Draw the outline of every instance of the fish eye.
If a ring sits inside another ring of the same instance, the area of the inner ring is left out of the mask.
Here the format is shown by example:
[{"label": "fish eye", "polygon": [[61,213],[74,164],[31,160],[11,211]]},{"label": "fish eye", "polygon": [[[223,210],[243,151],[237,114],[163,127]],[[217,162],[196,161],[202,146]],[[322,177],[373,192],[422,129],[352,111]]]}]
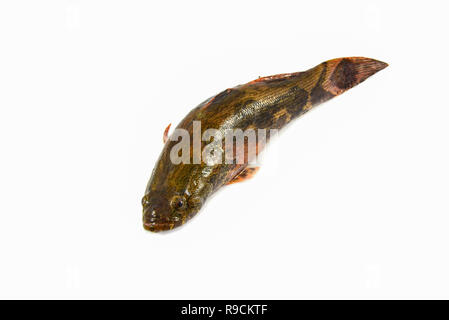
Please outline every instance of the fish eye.
[{"label": "fish eye", "polygon": [[182,196],[177,195],[173,197],[171,201],[171,207],[175,210],[180,211],[185,210],[187,206],[187,202],[185,198]]}]

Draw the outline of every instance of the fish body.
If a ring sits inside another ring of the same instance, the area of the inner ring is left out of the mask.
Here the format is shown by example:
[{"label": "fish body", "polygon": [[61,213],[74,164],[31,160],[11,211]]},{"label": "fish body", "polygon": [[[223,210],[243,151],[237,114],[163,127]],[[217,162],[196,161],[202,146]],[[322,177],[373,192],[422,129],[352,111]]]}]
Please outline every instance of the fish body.
[{"label": "fish body", "polygon": [[[244,162],[222,163],[211,165],[203,161],[197,162],[194,158],[195,136],[194,123],[201,123],[201,136],[207,129],[213,129],[223,133],[230,129],[238,128],[244,131],[250,129],[281,129],[293,120],[320,104],[348,90],[387,66],[384,62],[368,58],[358,57],[349,57],[330,60],[322,63],[307,71],[283,74],[260,78],[224,91],[208,99],[192,110],[178,125],[175,130],[185,130],[191,140],[189,162],[176,164],[171,161],[171,152],[178,142],[176,139],[167,140],[148,183],[142,200],[144,228],[151,231],[159,231],[170,230],[183,224],[198,212],[208,197],[224,185],[244,180],[257,171],[249,167],[250,158],[246,157]],[[247,152],[247,142],[242,150],[235,150],[234,157],[240,152]],[[197,147],[202,150],[206,144],[203,140]],[[256,155],[263,149],[263,145],[258,145]]]}]

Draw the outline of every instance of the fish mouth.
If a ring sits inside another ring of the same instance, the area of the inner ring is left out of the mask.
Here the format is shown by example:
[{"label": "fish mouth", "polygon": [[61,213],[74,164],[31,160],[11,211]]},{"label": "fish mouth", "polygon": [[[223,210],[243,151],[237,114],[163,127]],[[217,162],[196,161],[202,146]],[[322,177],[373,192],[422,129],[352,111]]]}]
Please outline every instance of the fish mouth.
[{"label": "fish mouth", "polygon": [[173,222],[158,223],[156,222],[143,222],[143,225],[144,229],[149,231],[154,232],[167,231],[172,229],[175,227],[175,223]]}]

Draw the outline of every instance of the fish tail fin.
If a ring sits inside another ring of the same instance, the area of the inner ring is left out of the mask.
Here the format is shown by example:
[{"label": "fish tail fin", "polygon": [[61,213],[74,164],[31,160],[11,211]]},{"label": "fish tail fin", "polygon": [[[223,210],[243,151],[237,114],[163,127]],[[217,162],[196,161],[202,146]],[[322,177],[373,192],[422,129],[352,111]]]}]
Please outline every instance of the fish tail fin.
[{"label": "fish tail fin", "polygon": [[304,72],[302,77],[305,89],[310,92],[310,103],[311,107],[318,105],[346,91],[367,79],[369,77],[388,66],[388,64],[384,62],[369,58],[359,57],[346,57],[326,61],[309,70]]}]

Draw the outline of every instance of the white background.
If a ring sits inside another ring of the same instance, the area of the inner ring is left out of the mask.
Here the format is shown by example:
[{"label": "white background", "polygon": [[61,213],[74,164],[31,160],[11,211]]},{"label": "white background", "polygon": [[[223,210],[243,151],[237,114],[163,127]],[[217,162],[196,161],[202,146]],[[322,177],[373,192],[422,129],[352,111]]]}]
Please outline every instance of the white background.
[{"label": "white background", "polygon": [[[0,195],[0,298],[298,298],[449,298],[449,226],[448,75],[447,6],[445,1],[157,1],[4,1],[0,5]],[[142,228],[140,201],[153,166],[163,147],[162,134],[168,123],[177,124],[195,105],[224,89],[267,75],[305,70],[325,60],[346,56],[366,56],[387,62],[391,65],[355,88],[299,119],[284,132],[267,154],[267,163],[252,181],[226,187],[209,201],[199,215],[178,231],[162,234],[149,233]]]}]

